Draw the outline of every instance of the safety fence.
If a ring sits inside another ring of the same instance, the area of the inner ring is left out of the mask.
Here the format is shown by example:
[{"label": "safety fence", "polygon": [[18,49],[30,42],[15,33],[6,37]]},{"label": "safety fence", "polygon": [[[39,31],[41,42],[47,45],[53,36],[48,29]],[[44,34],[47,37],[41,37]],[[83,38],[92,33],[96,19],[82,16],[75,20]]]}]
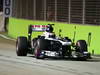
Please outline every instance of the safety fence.
[{"label": "safety fence", "polygon": [[38,20],[51,21],[71,23],[82,24],[98,25],[100,25],[100,0],[12,0],[12,17],[21,18],[34,20]]}]

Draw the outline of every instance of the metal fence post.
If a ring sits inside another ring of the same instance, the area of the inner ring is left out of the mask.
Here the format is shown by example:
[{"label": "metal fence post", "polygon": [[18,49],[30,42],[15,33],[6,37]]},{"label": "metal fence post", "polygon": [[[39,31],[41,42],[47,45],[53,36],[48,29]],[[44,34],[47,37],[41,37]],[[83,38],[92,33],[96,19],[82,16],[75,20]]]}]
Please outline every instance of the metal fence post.
[{"label": "metal fence post", "polygon": [[20,0],[20,4],[19,2],[20,6],[20,12],[19,10],[20,14],[20,18],[22,18],[22,11],[23,13],[22,8],[22,4],[23,0]]},{"label": "metal fence post", "polygon": [[84,25],[85,23],[85,0],[83,0],[83,21],[82,21]]},{"label": "metal fence post", "polygon": [[34,20],[36,20],[36,0],[34,0]]},{"label": "metal fence post", "polygon": [[44,0],[44,11],[43,9],[44,13],[44,19],[46,22],[46,0]]},{"label": "metal fence post", "polygon": [[57,20],[57,0],[55,0],[55,23]]},{"label": "metal fence post", "polygon": [[26,17],[28,20],[28,0],[26,0],[26,11],[27,9],[26,13]]},{"label": "metal fence post", "polygon": [[69,13],[68,20],[69,18],[68,22],[71,23],[71,0],[69,0],[69,7],[67,8],[69,8],[68,12],[69,10]]}]

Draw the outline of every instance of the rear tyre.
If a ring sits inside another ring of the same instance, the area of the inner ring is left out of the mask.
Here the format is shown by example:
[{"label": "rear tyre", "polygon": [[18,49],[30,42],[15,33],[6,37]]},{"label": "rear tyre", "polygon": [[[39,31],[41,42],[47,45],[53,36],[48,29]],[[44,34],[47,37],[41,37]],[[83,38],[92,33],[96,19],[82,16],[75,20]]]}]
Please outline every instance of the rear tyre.
[{"label": "rear tyre", "polygon": [[27,56],[28,48],[28,44],[27,37],[18,37],[17,39],[16,46],[16,50],[17,56]]}]

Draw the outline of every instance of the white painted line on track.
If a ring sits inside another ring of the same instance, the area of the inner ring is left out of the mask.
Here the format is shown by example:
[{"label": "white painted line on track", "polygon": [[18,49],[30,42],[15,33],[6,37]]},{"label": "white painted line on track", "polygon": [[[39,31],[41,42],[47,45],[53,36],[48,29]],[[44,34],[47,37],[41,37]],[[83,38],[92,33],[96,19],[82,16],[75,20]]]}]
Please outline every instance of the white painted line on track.
[{"label": "white painted line on track", "polygon": [[0,34],[0,37],[4,38],[8,40],[17,41],[14,39],[12,39],[2,34]]}]

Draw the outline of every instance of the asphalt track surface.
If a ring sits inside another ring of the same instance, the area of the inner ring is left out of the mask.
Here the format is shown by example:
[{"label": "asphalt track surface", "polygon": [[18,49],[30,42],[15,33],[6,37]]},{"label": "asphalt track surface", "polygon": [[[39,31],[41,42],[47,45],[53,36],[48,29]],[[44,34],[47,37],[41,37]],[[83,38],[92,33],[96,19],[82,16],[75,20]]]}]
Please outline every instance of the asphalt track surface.
[{"label": "asphalt track surface", "polygon": [[26,57],[18,57],[16,54],[15,41],[8,40],[1,38],[0,39],[0,75],[100,75],[100,58],[98,57],[92,57],[94,58],[87,61],[80,61],[65,59],[46,59],[42,60],[36,59],[35,60],[34,55],[29,55]]}]

